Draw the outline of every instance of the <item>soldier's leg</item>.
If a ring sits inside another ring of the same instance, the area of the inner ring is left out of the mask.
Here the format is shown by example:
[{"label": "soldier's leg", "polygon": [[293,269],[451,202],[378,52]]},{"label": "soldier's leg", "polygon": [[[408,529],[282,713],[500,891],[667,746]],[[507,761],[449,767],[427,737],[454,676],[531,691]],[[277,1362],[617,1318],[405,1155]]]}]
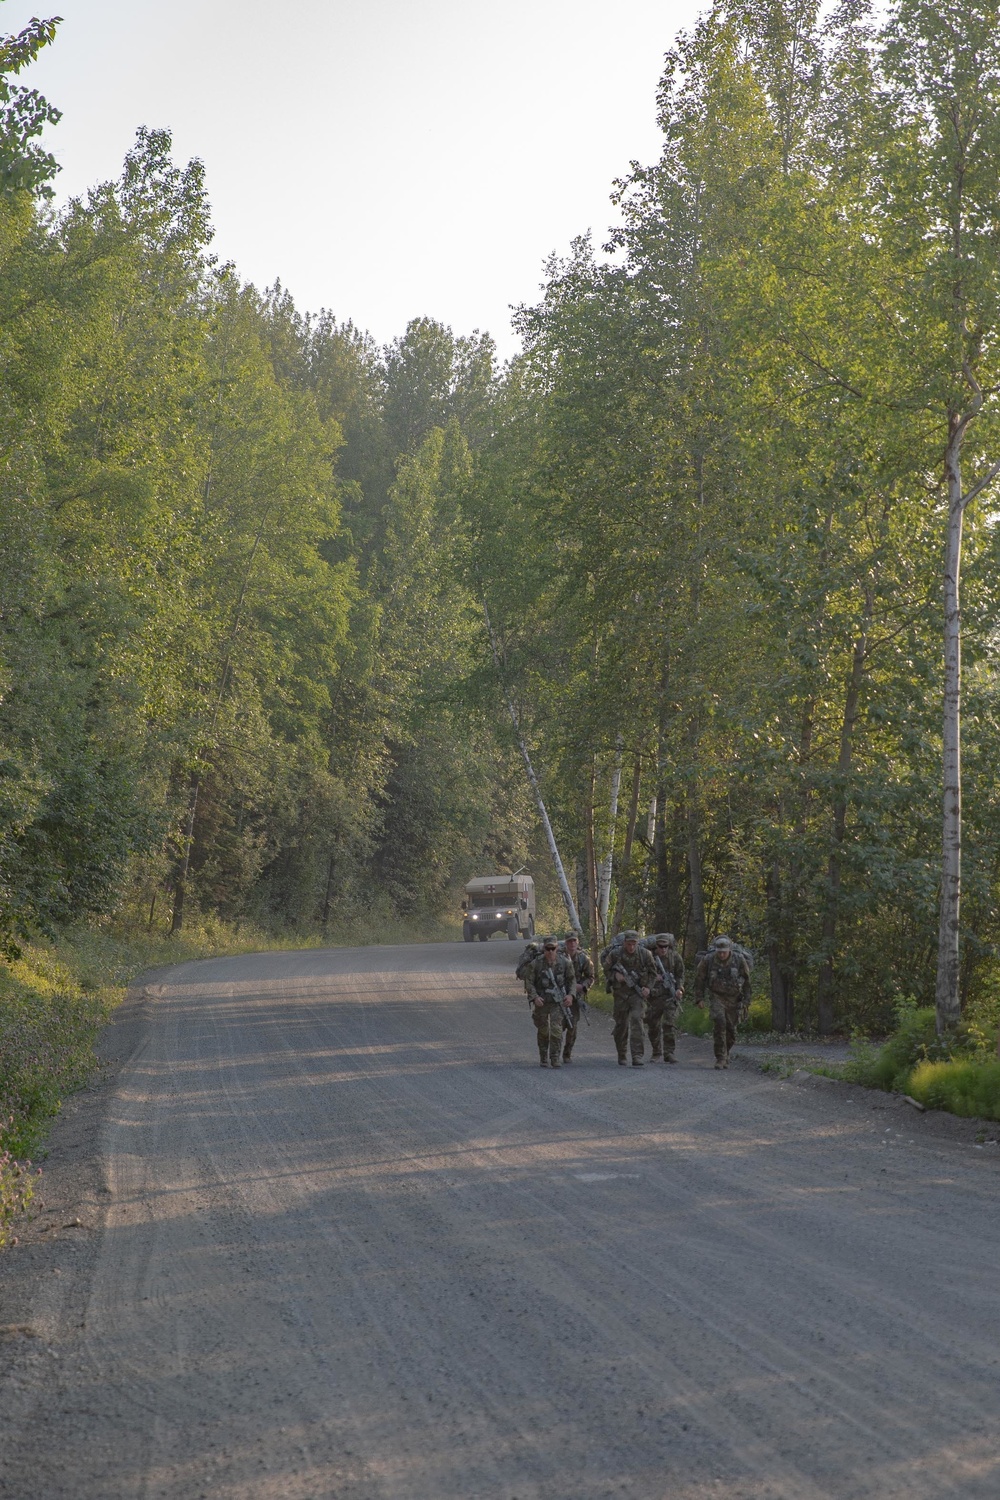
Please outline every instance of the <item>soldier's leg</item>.
[{"label": "soldier's leg", "polygon": [[627,997],[623,1000],[616,997],[614,1001],[613,1017],[614,1021],[613,1036],[619,1061],[625,1061],[628,1039],[629,1017],[630,1011],[629,1002]]},{"label": "soldier's leg", "polygon": [[565,1027],[563,1035],[563,1062],[571,1061],[571,1054],[577,1038],[580,1015],[578,1002],[574,1000],[571,1004],[571,1008],[575,1022],[574,1027]]},{"label": "soldier's leg", "polygon": [[649,1038],[651,1050],[651,1056],[655,1059],[661,1056],[662,1049],[662,1033],[664,1021],[663,1003],[658,1000],[649,1000],[646,1011],[646,1027]]},{"label": "soldier's leg", "polygon": [[631,1054],[633,1063],[642,1061],[644,1053],[643,1013],[644,1007],[642,996],[632,992],[629,1016],[629,1035],[631,1047]]},{"label": "soldier's leg", "polygon": [[555,1068],[560,1066],[563,1041],[563,1032],[564,1024],[561,1010],[558,1005],[553,1004],[546,1007],[548,1013],[549,1063],[550,1067]]},{"label": "soldier's leg", "polygon": [[676,1025],[678,1010],[676,1005],[670,1005],[664,1012],[662,1027],[663,1053],[664,1061],[673,1061],[676,1047]]},{"label": "soldier's leg", "polygon": [[721,999],[714,995],[710,999],[710,1012],[713,1023],[713,1035],[714,1053],[717,1067],[724,1067],[727,1059],[727,1046],[726,1035],[727,1017],[725,1007]]},{"label": "soldier's leg", "polygon": [[541,1065],[548,1065],[548,1022],[544,1015],[545,1007],[532,1006],[532,1020],[535,1027]]},{"label": "soldier's leg", "polygon": [[727,1007],[726,1026],[726,1040],[727,1054],[731,1050],[735,1043],[738,1023],[738,1009]]}]

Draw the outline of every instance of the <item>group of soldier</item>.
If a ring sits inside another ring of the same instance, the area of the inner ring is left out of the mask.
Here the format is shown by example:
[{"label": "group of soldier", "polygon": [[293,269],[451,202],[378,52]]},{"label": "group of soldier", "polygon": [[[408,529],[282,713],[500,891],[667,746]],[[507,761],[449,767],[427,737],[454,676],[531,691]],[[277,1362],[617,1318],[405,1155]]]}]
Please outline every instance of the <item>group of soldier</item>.
[{"label": "group of soldier", "polygon": [[[632,929],[602,951],[600,961],[613,1002],[613,1034],[619,1065],[644,1066],[644,1033],[648,1035],[652,1060],[675,1065],[677,1021],[684,993],[685,965],[672,933],[662,933],[645,941]],[[526,955],[516,973],[524,982],[537,1035],[540,1067],[556,1068],[571,1062],[587,994],[596,979],[594,964],[574,931],[561,940],[546,936],[537,955]],[[699,960],[694,985],[695,1003],[703,1008],[707,994],[713,1029],[715,1068],[727,1069],[738,1026],[750,1000],[750,968],[727,936],[719,936]]]}]

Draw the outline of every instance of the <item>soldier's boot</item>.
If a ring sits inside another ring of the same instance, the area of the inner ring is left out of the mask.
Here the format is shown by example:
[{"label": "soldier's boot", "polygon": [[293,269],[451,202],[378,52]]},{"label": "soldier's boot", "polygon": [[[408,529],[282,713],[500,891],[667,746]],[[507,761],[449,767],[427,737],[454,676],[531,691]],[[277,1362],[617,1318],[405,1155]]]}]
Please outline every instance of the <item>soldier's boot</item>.
[{"label": "soldier's boot", "polygon": [[713,1045],[716,1068],[725,1068],[728,1052],[727,1041],[724,1021],[715,1020],[713,1027]]},{"label": "soldier's boot", "polygon": [[540,1056],[539,1065],[543,1068],[548,1068],[548,1060],[547,1056]]},{"label": "soldier's boot", "polygon": [[640,1067],[644,1066],[644,1061],[642,1057],[633,1057],[631,1061],[633,1067]]},{"label": "soldier's boot", "polygon": [[625,1054],[618,1054],[618,1064],[621,1066],[627,1066],[628,1060]]},{"label": "soldier's boot", "polygon": [[663,1060],[665,1064],[676,1064],[677,1060],[673,1052],[663,1054]]}]

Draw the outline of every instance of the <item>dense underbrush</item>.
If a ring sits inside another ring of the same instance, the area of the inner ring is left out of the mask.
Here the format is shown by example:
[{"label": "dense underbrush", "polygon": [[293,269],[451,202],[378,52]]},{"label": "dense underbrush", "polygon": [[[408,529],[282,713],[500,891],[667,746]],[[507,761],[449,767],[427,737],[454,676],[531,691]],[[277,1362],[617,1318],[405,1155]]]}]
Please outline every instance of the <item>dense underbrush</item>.
[{"label": "dense underbrush", "polygon": [[869,1087],[907,1094],[927,1108],[943,1109],[961,1116],[1000,1120],[1000,1062],[996,1054],[996,1029],[989,1017],[970,1015],[954,1035],[940,1039],[936,1032],[934,1008],[903,1000],[897,1008],[897,1028],[880,1046],[857,1037],[852,1043],[850,1059],[835,1074],[843,1079]]}]

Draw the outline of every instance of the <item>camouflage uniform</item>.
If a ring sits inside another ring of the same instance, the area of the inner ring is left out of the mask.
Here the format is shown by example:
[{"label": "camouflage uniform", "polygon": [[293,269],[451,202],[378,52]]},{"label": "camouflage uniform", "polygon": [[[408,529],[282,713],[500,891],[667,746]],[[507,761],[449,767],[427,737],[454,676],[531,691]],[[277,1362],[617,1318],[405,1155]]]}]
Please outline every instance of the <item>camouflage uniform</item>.
[{"label": "camouflage uniform", "polygon": [[652,1056],[655,1060],[662,1055],[665,1060],[673,1060],[676,1043],[675,1021],[682,1005],[677,991],[684,986],[685,968],[683,959],[671,942],[666,954],[654,953],[654,957],[665,969],[672,982],[665,985],[659,975],[652,989],[646,1009],[646,1024],[650,1042]]},{"label": "camouflage uniform", "polygon": [[537,997],[543,1001],[541,1005],[532,1005],[532,1019],[537,1031],[540,1064],[555,1067],[560,1066],[564,1023],[562,1010],[554,993],[554,986],[560,987],[568,996],[574,982],[573,969],[566,957],[557,953],[553,964],[549,965],[544,953],[533,964],[526,981],[532,1001]]},{"label": "camouflage uniform", "polygon": [[531,977],[533,966],[538,959],[543,956],[543,948],[540,940],[531,940],[527,945],[515,970],[515,976],[523,982],[525,994],[530,998],[531,992]]},{"label": "camouflage uniform", "polygon": [[574,1024],[573,1028],[566,1027],[564,1036],[563,1061],[568,1063],[578,1035],[580,1016],[579,994],[585,997],[587,991],[594,982],[595,972],[593,963],[589,956],[581,947],[572,958],[566,955],[566,962],[572,966],[577,993],[571,1002]]},{"label": "camouflage uniform", "polygon": [[[648,949],[640,946],[631,956],[623,948],[609,956],[606,972],[613,997],[614,1037],[620,1063],[626,1060],[626,1047],[630,1044],[633,1064],[641,1064],[644,1051],[643,1024],[644,998],[640,992],[642,988],[652,989],[657,976],[654,961]],[[635,983],[631,986],[615,969],[622,969],[634,977]]]},{"label": "camouflage uniform", "polygon": [[698,965],[695,982],[695,998],[700,1001],[708,988],[710,1012],[713,1021],[714,1049],[717,1067],[728,1067],[728,1055],[735,1042],[741,1008],[749,1004],[751,991],[750,972],[746,961],[731,950],[728,957],[724,962],[717,949],[713,949]]}]

